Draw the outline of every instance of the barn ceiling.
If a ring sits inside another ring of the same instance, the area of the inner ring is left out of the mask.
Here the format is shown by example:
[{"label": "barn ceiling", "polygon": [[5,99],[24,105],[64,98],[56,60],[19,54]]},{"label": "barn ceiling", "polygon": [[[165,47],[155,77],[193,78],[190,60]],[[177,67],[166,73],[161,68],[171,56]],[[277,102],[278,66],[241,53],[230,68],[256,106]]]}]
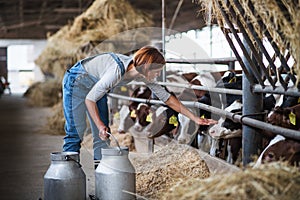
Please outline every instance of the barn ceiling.
[{"label": "barn ceiling", "polygon": [[[75,17],[79,15],[87,9],[92,4],[94,0],[0,0],[0,39],[44,39],[47,37],[47,33],[54,33],[67,23],[71,23]],[[200,28],[205,24],[202,16],[198,14],[199,6],[193,3],[192,0],[165,0],[166,4],[166,27],[169,28],[179,2],[182,2],[176,19],[173,24],[172,29],[179,31],[186,31],[192,29]],[[152,15],[156,27],[161,27],[161,0],[128,0],[133,6],[146,12]]]}]

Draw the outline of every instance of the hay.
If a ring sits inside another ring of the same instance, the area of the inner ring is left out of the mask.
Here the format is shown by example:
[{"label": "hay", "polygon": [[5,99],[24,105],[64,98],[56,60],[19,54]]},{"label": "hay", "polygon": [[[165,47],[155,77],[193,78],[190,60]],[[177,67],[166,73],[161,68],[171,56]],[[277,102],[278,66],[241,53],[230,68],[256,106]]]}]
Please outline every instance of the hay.
[{"label": "hay", "polygon": [[[134,142],[134,138],[133,137],[130,133],[126,133],[122,134],[118,133],[117,128],[118,130],[118,125],[116,124],[114,124],[110,126],[110,128],[111,132],[117,140],[120,146],[124,147],[128,147],[129,151],[131,152],[135,152],[136,150]],[[115,141],[111,137],[111,141],[110,145],[113,147],[116,147],[117,145]]]},{"label": "hay", "polygon": [[242,199],[262,199],[266,200],[270,199],[298,199],[300,194],[300,174],[299,169],[289,166],[285,163],[269,163],[271,164],[262,165],[261,168],[255,169],[249,169],[229,175],[219,175],[205,179],[198,179],[192,178],[192,179],[179,182],[166,193],[163,199],[175,199],[180,200],[191,199],[221,199],[225,200]]},{"label": "hay", "polygon": [[38,82],[34,84],[30,87],[28,89],[24,94],[24,97],[28,98],[28,104],[31,106],[50,107],[54,105],[60,101],[61,99],[61,83],[59,82],[55,79],[50,79],[44,82]]},{"label": "hay", "polygon": [[[292,71],[297,74],[297,79],[299,82],[300,76],[300,33],[299,35],[300,27],[300,2],[296,1],[280,0],[282,1],[268,0],[239,0],[237,1],[245,11],[246,22],[240,14],[235,18],[229,10],[229,8],[233,8],[238,14],[237,4],[232,0],[227,1],[209,0],[198,0],[197,3],[201,5],[201,9],[205,9],[208,13],[211,5],[213,12],[212,18],[217,20],[220,27],[224,28],[227,24],[220,11],[218,4],[219,3],[222,8],[228,15],[232,23],[236,25],[236,18],[238,18],[241,22],[251,40],[252,44],[256,45],[256,42],[252,35],[250,29],[245,25],[250,22],[253,26],[260,40],[264,40],[266,37],[265,31],[269,32],[274,42],[280,49],[281,55],[286,55],[286,49],[290,52],[295,62]],[[253,5],[255,11],[254,12],[250,9],[249,2]],[[265,24],[265,29],[259,24],[259,20]]]},{"label": "hay", "polygon": [[186,145],[182,145],[174,144],[170,143],[161,149],[155,152],[151,155],[146,157],[139,157],[131,160],[136,169],[136,191],[139,196],[142,196],[148,199],[160,199],[167,190],[174,185],[180,180],[187,180],[191,178],[207,178],[210,174],[209,170],[206,164],[200,157],[200,156],[196,150]]},{"label": "hay", "polygon": [[[45,73],[53,74],[57,78],[62,79],[63,72],[77,61],[89,55],[93,48],[103,41],[118,33],[140,27],[151,26],[153,23],[149,16],[135,9],[125,0],[96,0],[87,10],[77,17],[75,18],[74,22],[66,25],[53,35],[48,37],[47,46],[35,61],[35,62],[41,69]],[[113,43],[108,43],[100,46],[104,49],[97,49],[97,52],[110,51],[114,51],[116,48]],[[123,49],[124,45],[128,45],[128,43],[123,43]]]},{"label": "hay", "polygon": [[62,107],[62,103],[61,101],[52,107],[53,115],[52,115],[49,117],[48,118],[47,127],[46,125],[48,132],[54,135],[65,135],[64,127],[65,121],[65,120]]}]

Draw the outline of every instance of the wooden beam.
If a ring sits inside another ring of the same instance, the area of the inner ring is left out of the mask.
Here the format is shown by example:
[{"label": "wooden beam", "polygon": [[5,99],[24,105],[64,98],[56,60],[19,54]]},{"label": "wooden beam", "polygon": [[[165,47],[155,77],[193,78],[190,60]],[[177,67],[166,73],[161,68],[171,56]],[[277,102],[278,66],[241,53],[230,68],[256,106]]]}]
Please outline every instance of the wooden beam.
[{"label": "wooden beam", "polygon": [[62,13],[80,13],[84,10],[80,8],[57,8],[53,10],[55,11],[53,12]]},{"label": "wooden beam", "polygon": [[35,21],[30,21],[24,22],[17,24],[7,26],[3,27],[0,28],[0,30],[8,30],[21,28],[31,26],[38,25],[42,22],[39,20],[33,20]]}]

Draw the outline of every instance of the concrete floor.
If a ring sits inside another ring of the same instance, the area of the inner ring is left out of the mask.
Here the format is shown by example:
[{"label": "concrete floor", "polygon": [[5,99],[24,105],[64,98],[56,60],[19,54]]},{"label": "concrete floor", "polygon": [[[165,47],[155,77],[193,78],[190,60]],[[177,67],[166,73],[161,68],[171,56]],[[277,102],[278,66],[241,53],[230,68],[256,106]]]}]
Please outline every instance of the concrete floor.
[{"label": "concrete floor", "polygon": [[[43,177],[47,170],[50,164],[50,153],[53,152],[61,151],[63,140],[63,136],[59,135],[48,135],[45,126],[47,122],[47,118],[51,112],[51,108],[43,108],[29,107],[26,102],[26,99],[19,95],[14,94],[10,95],[4,94],[0,99],[0,132],[1,136],[0,143],[0,200],[36,200],[43,197]],[[87,194],[94,194],[94,173],[92,156],[88,150],[89,149],[83,148],[81,152],[81,164],[83,165],[83,169],[87,177]]]}]

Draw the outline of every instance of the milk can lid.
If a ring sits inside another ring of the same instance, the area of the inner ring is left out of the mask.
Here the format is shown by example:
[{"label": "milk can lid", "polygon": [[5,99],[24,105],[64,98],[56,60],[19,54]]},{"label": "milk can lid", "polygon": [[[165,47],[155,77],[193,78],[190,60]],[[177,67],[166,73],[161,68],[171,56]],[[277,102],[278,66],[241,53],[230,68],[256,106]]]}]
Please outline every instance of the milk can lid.
[{"label": "milk can lid", "polygon": [[53,152],[49,155],[51,155],[51,160],[54,161],[69,161],[71,157],[72,160],[78,161],[79,159],[79,153],[77,152]]}]

